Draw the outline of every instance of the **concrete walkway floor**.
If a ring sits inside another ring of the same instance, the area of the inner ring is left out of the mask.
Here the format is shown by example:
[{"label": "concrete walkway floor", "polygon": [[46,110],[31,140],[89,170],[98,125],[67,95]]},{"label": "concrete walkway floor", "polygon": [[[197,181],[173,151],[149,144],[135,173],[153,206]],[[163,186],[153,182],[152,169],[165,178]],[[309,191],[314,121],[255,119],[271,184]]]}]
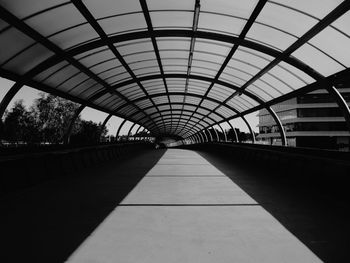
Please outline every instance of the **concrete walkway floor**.
[{"label": "concrete walkway floor", "polygon": [[251,262],[268,263],[279,262],[304,263],[321,262],[310,250],[286,229],[270,214],[260,205],[224,174],[194,151],[175,149],[168,149],[158,162],[138,183],[129,193],[68,259],[70,263],[84,263],[88,262],[103,263],[127,262],[134,263],[139,262],[146,263],[197,262],[201,263],[210,262]]}]

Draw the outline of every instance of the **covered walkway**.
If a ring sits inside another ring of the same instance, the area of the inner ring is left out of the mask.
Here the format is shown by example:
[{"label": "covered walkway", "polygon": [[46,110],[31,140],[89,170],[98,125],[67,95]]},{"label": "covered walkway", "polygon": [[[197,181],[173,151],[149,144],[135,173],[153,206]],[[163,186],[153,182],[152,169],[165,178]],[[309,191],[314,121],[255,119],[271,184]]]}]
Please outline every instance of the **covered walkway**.
[{"label": "covered walkway", "polygon": [[227,161],[212,154],[184,149],[170,149],[166,150],[151,150],[123,163],[110,163],[97,169],[91,169],[83,176],[61,178],[9,196],[1,201],[1,209],[7,217],[1,217],[3,249],[6,262],[62,262],[66,260],[70,262],[309,262],[337,262],[346,255],[346,236],[349,231],[344,217],[338,216],[345,207],[345,202],[337,200],[339,206],[332,206],[332,214],[325,210],[337,198],[326,193],[308,192],[308,193],[284,180],[269,180],[264,169],[250,168],[231,160]]}]

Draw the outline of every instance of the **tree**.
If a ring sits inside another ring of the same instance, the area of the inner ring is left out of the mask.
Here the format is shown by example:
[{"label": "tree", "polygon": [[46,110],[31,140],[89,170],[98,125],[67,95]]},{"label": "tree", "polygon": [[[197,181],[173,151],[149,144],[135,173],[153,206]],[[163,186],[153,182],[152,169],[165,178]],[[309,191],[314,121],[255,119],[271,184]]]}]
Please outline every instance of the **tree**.
[{"label": "tree", "polygon": [[[41,93],[39,98],[35,100],[35,101],[31,109],[32,114],[38,127],[42,142],[59,143],[63,141],[63,137],[70,122],[79,105],[70,101],[64,99],[53,95],[46,95],[43,93]],[[77,125],[75,125],[72,130],[72,134],[76,133],[78,129]],[[78,116],[76,123],[77,123],[81,120]]]},{"label": "tree", "polygon": [[99,143],[100,141],[101,136],[106,136],[107,132],[106,126],[102,128],[102,124],[100,123],[95,123],[91,121],[81,120],[79,124],[79,127],[77,132],[71,136],[71,143],[74,144],[90,144]]},{"label": "tree", "polygon": [[27,111],[23,103],[23,99],[15,102],[11,110],[5,113],[5,116],[3,126],[3,136],[6,140],[14,142],[36,142],[40,139],[38,135],[39,134],[37,124],[36,126],[35,120],[31,112]]}]

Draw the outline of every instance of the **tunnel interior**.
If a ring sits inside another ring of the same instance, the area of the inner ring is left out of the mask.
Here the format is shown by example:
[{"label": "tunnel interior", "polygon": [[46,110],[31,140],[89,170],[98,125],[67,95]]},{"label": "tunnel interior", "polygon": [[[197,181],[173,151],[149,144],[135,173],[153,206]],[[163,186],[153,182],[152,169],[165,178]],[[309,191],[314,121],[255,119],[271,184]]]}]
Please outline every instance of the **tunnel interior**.
[{"label": "tunnel interior", "polygon": [[[78,104],[66,125],[61,141],[54,145],[6,148],[0,131],[0,204],[4,262],[90,262],[118,262],[121,258],[127,262],[240,262],[299,262],[344,262],[348,257],[349,233],[347,209],[348,175],[350,171],[350,153],[307,148],[311,143],[330,150],[338,124],[345,146],[350,137],[349,85],[350,81],[350,1],[284,0],[120,0],[37,0],[33,1],[0,0],[0,77],[14,82],[0,99],[0,115],[3,119],[15,97],[27,86]],[[121,119],[114,131],[116,141],[74,146],[72,133],[81,113],[88,108],[103,112],[106,116],[101,121],[101,131],[114,116]],[[291,126],[288,122],[291,116],[281,114],[281,104],[299,100],[305,104],[299,113],[305,117],[316,117],[322,112],[310,102],[312,95],[322,103],[331,103],[333,107],[322,120],[322,125],[329,128],[327,139],[323,134],[301,137],[302,148],[292,147],[292,134],[312,127],[305,121]],[[280,142],[279,146],[258,144],[254,125],[247,116],[257,113],[270,121],[273,140]],[[248,131],[250,135],[241,134],[234,123],[238,119]]]},{"label": "tunnel interior", "polygon": [[[325,89],[339,108],[345,121],[347,131],[350,127],[350,112],[340,90],[349,84],[349,62],[348,1],[327,1],[317,4],[283,1],[221,1],[217,4],[213,1],[122,1],[117,5],[105,0],[101,5],[93,1],[35,1],[35,5],[19,1],[2,1],[0,10],[1,20],[0,42],[2,53],[0,60],[0,76],[15,81],[0,103],[0,117],[4,114],[8,105],[21,88],[25,85],[77,102],[81,106],[72,118],[72,123],[85,107],[90,107],[127,120],[144,128],[154,136],[178,136],[191,142],[206,140],[203,135],[215,125],[220,129],[225,125],[231,125],[230,120],[242,119],[251,133],[251,141],[255,141],[252,125],[244,118],[247,114],[264,109],[269,113],[277,127],[277,134],[283,145],[288,145],[283,121],[276,113],[273,105],[315,90]],[[72,131],[67,129],[66,143]]]}]

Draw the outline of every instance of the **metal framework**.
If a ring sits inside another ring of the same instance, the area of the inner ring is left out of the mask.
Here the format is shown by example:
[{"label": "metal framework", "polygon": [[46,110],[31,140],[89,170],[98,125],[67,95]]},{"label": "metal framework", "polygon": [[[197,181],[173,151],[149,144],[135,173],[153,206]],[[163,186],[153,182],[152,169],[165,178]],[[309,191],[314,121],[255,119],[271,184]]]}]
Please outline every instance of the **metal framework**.
[{"label": "metal framework", "polygon": [[[80,103],[80,112],[85,107],[91,107],[109,114],[102,124],[103,128],[113,115],[124,119],[117,132],[116,137],[127,120],[148,130],[155,136],[172,135],[188,138],[197,143],[208,141],[206,130],[213,141],[209,128],[218,125],[227,142],[227,135],[221,124],[228,122],[238,143],[237,133],[229,121],[236,118],[243,118],[255,143],[255,133],[244,116],[265,108],[270,113],[279,129],[282,144],[287,145],[286,134],[281,120],[272,108],[275,104],[318,89],[326,89],[336,102],[343,114],[350,132],[350,110],[338,88],[350,82],[350,54],[348,50],[350,39],[348,28],[350,1],[320,1],[316,7],[299,1],[286,2],[261,0],[247,2],[226,0],[220,1],[154,1],[144,0],[126,2],[122,5],[108,1],[92,1],[72,0],[68,2],[36,0],[22,2],[6,0],[0,3],[0,48],[7,51],[0,54],[0,76],[15,81],[0,103],[0,118],[16,94],[26,85]],[[77,110],[67,130],[64,142],[69,142],[70,132],[79,113]]]}]

